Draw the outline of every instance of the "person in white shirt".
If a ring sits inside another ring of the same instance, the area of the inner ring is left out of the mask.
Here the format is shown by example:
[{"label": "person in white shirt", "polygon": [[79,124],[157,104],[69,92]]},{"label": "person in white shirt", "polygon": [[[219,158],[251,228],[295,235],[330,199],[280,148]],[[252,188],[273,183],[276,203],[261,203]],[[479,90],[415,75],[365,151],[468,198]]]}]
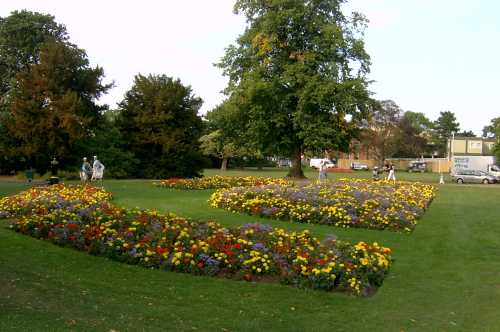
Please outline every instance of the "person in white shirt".
[{"label": "person in white shirt", "polygon": [[394,165],[390,165],[388,179],[387,177],[387,181],[391,181],[391,179],[394,183],[395,184],[396,179],[395,174],[395,170]]},{"label": "person in white shirt", "polygon": [[326,180],[327,178],[327,170],[326,161],[324,160],[322,160],[319,165],[319,181]]},{"label": "person in white shirt", "polygon": [[104,166],[97,158],[97,156],[94,156],[93,167],[92,177],[92,181],[95,181],[100,180],[102,185],[103,178],[103,175],[105,167]]}]

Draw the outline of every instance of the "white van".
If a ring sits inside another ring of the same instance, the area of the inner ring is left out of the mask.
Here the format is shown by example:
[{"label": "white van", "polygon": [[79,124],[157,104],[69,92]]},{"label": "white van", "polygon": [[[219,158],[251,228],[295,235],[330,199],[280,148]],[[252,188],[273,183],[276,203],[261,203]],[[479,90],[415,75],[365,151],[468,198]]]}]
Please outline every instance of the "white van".
[{"label": "white van", "polygon": [[332,160],[325,158],[312,158],[310,161],[310,162],[309,166],[316,169],[319,169],[320,165],[320,164],[322,161],[326,161],[326,164],[325,164],[327,168],[335,168],[336,166],[335,162],[332,161]]},{"label": "white van", "polygon": [[487,173],[500,179],[500,167],[496,163],[496,158],[492,156],[454,156],[452,159],[451,173],[454,174],[464,170],[469,171],[469,170],[478,171],[482,171]]}]

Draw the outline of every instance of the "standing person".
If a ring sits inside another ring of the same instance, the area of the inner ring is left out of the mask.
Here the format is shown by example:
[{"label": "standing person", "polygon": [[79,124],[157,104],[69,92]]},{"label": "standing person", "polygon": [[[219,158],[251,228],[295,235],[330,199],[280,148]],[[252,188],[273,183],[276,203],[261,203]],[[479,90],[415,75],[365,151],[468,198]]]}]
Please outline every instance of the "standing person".
[{"label": "standing person", "polygon": [[326,170],[327,170],[326,161],[322,159],[319,165],[319,180],[320,182],[327,179],[327,175]]},{"label": "standing person", "polygon": [[97,156],[94,156],[93,169],[92,177],[92,181],[93,181],[101,180],[101,184],[102,186],[103,178],[104,166],[97,158]]},{"label": "standing person", "polygon": [[86,156],[85,158],[84,156],[80,174],[81,179],[83,182],[87,182],[90,181],[93,172],[90,163],[88,162]]},{"label": "standing person", "polygon": [[377,166],[374,166],[372,173],[372,178],[374,181],[378,181],[379,179],[379,171]]},{"label": "standing person", "polygon": [[29,183],[31,184],[33,180],[34,176],[34,171],[32,167],[30,166],[25,172],[26,177],[28,182]]},{"label": "standing person", "polygon": [[393,164],[392,163],[389,167],[389,174],[387,180],[388,181],[392,180],[394,183],[394,185],[396,180],[395,173],[395,169]]}]

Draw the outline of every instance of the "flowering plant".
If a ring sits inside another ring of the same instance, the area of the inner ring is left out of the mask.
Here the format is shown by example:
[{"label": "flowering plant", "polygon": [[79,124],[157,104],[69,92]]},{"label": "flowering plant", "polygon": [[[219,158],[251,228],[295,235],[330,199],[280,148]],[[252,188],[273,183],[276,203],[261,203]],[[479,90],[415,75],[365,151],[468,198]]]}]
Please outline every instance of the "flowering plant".
[{"label": "flowering plant", "polygon": [[123,262],[172,271],[249,280],[272,280],[295,286],[326,290],[343,290],[358,295],[367,295],[381,285],[392,264],[391,250],[376,243],[370,244],[360,242],[354,245],[331,238],[321,241],[315,238],[307,230],[289,233],[282,229],[274,229],[269,225],[255,223],[236,228],[225,228],[213,221],[199,223],[170,214],[161,214],[155,211],[129,210],[116,207],[108,202],[109,194],[91,187],[65,186],[60,185],[44,189],[32,189],[2,200],[0,204],[0,215],[11,219],[10,226],[13,230],[61,245],[75,248]]},{"label": "flowering plant", "polygon": [[220,176],[216,175],[216,176],[201,177],[201,178],[186,179],[172,178],[161,181],[155,184],[162,187],[178,189],[186,189],[193,190],[222,188],[241,187],[265,185],[271,184],[288,185],[291,183],[285,179],[281,178],[257,177],[250,176],[240,177]]},{"label": "flowering plant", "polygon": [[322,183],[315,183],[303,186],[271,185],[256,187],[244,187],[219,190],[212,194],[209,201],[213,207],[223,208],[232,211],[246,213],[263,217],[301,222],[326,224],[341,227],[354,227],[411,232],[415,227],[418,219],[424,212],[431,202],[435,195],[435,187],[427,184],[404,182],[399,182],[395,185],[385,181],[376,182],[362,179],[342,179],[336,182]]}]

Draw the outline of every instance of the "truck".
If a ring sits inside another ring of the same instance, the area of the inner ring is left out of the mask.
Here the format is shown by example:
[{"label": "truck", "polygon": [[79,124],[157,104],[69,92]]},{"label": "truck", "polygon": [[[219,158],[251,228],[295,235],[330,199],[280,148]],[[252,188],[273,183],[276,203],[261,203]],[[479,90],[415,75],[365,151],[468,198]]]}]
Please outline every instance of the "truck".
[{"label": "truck", "polygon": [[496,163],[496,158],[493,156],[452,156],[451,175],[455,174],[461,171],[482,171],[487,173],[495,177],[500,181],[500,167]]}]

